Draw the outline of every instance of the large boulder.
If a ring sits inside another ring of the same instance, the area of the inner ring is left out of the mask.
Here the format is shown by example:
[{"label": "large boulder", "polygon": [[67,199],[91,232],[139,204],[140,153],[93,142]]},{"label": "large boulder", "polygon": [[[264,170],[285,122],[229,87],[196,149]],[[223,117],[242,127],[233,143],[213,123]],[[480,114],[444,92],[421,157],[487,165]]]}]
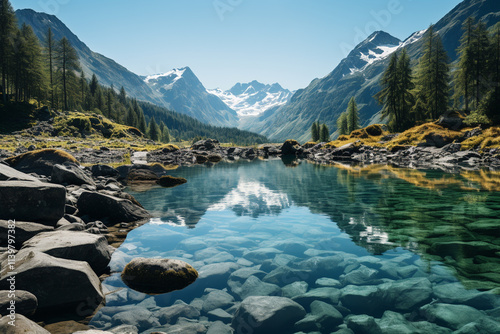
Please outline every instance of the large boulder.
[{"label": "large boulder", "polygon": [[36,178],[30,175],[21,172],[13,168],[3,164],[0,164],[0,181],[15,181],[13,180],[22,181],[28,181],[37,182],[40,181]]},{"label": "large boulder", "polygon": [[420,315],[429,321],[438,325],[456,330],[469,323],[475,322],[482,318],[486,317],[486,315],[477,309],[464,305],[456,305],[440,303],[430,304],[423,306],[420,310]]},{"label": "large boulder", "polygon": [[[9,315],[12,311],[17,314],[21,314],[27,316],[33,315],[36,311],[38,304],[36,296],[31,293],[27,291],[20,290],[16,290],[14,294],[9,290],[2,290],[0,293],[0,315]],[[11,304],[13,300],[14,304]]]},{"label": "large boulder", "polygon": [[[39,233],[53,231],[54,227],[47,226],[42,224],[28,222],[16,221],[15,224],[15,248],[20,249],[24,242],[30,239]],[[6,220],[0,220],[0,247],[7,247],[8,243],[8,235],[9,225],[13,225]]]},{"label": "large boulder", "polygon": [[80,185],[87,184],[95,186],[95,183],[90,175],[83,170],[78,164],[67,162],[63,164],[58,164],[54,165],[51,176],[51,182],[54,183],[68,185]]},{"label": "large boulder", "polygon": [[35,295],[38,301],[38,311],[45,311],[60,310],[69,311],[74,310],[76,314],[83,316],[91,314],[99,305],[104,298],[100,285],[99,279],[86,261],[76,261],[57,258],[38,251],[20,250],[16,255],[16,263],[14,269],[9,268],[7,258],[1,263],[0,280],[0,289],[8,289],[10,284],[8,272],[15,271],[15,283],[16,289],[28,291]]},{"label": "large boulder", "polygon": [[289,139],[284,142],[280,149],[283,155],[296,155],[302,148],[300,144],[295,140]]},{"label": "large boulder", "polygon": [[43,149],[29,152],[9,158],[5,160],[10,166],[24,173],[35,173],[40,175],[51,176],[54,165],[58,164],[62,164],[66,162],[78,163],[76,159],[70,154],[64,151],[55,149]]},{"label": "large boulder", "polygon": [[86,261],[98,275],[103,273],[111,259],[111,252],[106,238],[102,235],[92,234],[84,232],[77,232],[60,230],[60,231],[41,233],[24,243],[22,250],[34,250],[42,252],[58,258],[81,261]]},{"label": "large boulder", "polygon": [[264,334],[285,333],[292,328],[295,323],[303,318],[306,314],[304,308],[290,299],[283,297],[253,296],[245,299],[240,305],[235,313],[231,324],[236,334],[245,333],[250,333],[254,332]]},{"label": "large boulder", "polygon": [[181,260],[161,259],[135,258],[125,266],[121,276],[123,281],[131,288],[138,291],[150,294],[160,294],[182,289],[194,282],[198,278],[198,273],[192,266]]},{"label": "large boulder", "polygon": [[26,181],[0,181],[0,219],[15,220],[48,223],[56,223],[59,219],[63,217],[66,203],[66,190],[63,186],[50,184]]},{"label": "large boulder", "polygon": [[24,316],[20,314],[16,314],[14,323],[9,323],[13,321],[9,316],[5,316],[0,319],[0,332],[4,334],[19,334],[23,333],[36,334],[51,334],[49,332],[34,322]]},{"label": "large boulder", "polygon": [[95,192],[83,191],[80,196],[77,203],[78,210],[81,215],[87,215],[96,220],[107,220],[111,223],[114,224],[122,222],[132,222],[150,218],[151,216],[146,210],[128,200]]},{"label": "large boulder", "polygon": [[91,168],[92,175],[95,177],[101,177],[99,176],[106,177],[110,177],[114,178],[119,176],[121,174],[116,169],[110,166],[106,165],[101,165],[97,164],[99,165],[93,165]]}]

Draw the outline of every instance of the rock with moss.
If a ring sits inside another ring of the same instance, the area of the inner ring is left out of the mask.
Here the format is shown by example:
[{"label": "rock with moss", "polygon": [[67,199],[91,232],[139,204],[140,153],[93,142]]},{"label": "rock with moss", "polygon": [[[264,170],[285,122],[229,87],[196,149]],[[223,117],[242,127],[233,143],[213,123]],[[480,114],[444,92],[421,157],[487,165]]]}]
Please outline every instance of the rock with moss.
[{"label": "rock with moss", "polygon": [[132,289],[149,294],[161,294],[182,289],[193,283],[198,278],[198,272],[190,265],[184,261],[169,259],[157,259],[135,258],[126,265],[121,275],[123,282]]},{"label": "rock with moss", "polygon": [[40,150],[36,150],[12,157],[5,160],[10,166],[19,171],[26,173],[35,173],[40,175],[51,176],[53,168],[57,164],[62,164],[69,162],[77,164],[77,160],[70,154],[64,151],[55,149],[42,149]]},{"label": "rock with moss", "polygon": [[184,178],[180,177],[175,177],[167,175],[165,175],[160,178],[157,183],[161,186],[164,187],[174,187],[185,183],[188,181]]},{"label": "rock with moss", "polygon": [[127,182],[129,183],[146,182],[151,182],[153,183],[158,181],[159,179],[158,175],[153,171],[148,168],[135,168],[130,170],[127,177]]},{"label": "rock with moss", "polygon": [[300,144],[295,140],[291,139],[289,139],[284,142],[281,148],[281,151],[283,155],[296,155],[300,152],[302,148]]}]

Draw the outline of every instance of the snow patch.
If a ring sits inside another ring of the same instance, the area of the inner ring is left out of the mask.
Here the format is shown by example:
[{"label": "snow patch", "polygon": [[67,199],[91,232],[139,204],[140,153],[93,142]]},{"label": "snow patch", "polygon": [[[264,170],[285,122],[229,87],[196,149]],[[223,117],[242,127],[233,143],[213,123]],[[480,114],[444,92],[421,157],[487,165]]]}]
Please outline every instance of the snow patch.
[{"label": "snow patch", "polygon": [[167,78],[171,77],[171,81],[172,85],[174,83],[182,77],[186,69],[187,68],[182,68],[178,69],[174,69],[171,71],[165,73],[152,75],[146,77],[144,80],[146,83],[150,83],[152,81],[157,81],[161,78]]}]

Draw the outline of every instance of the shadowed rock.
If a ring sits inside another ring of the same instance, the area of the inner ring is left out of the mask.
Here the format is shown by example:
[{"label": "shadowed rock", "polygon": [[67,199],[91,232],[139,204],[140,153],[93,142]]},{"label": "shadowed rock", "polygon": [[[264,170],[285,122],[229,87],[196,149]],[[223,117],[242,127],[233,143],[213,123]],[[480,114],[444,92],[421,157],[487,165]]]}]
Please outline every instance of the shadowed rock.
[{"label": "shadowed rock", "polygon": [[153,294],[161,294],[185,288],[196,280],[198,276],[198,272],[191,266],[185,262],[179,260],[165,259],[157,259],[135,258],[125,266],[121,276],[124,283],[133,289],[144,293]]}]

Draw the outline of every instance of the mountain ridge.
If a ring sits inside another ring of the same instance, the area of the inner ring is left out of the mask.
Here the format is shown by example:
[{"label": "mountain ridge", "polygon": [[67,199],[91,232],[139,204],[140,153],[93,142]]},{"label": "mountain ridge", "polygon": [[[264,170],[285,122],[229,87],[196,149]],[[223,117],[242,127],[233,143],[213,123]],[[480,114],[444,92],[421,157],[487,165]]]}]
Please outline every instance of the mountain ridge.
[{"label": "mountain ridge", "polygon": [[[345,111],[351,97],[355,97],[357,102],[361,118],[361,125],[365,126],[381,121],[380,114],[381,106],[378,105],[373,96],[380,91],[379,81],[387,65],[390,53],[358,71],[350,71],[353,64],[363,64],[360,60],[359,53],[367,54],[362,52],[363,48],[369,41],[373,34],[359,44],[328,74],[324,77],[315,79],[306,87],[297,91],[287,104],[281,107],[272,114],[255,119],[250,123],[245,124],[245,129],[263,134],[275,141],[281,141],[291,138],[304,142],[310,139],[309,128],[314,121],[326,123],[331,130],[336,129],[336,121],[340,114]],[[435,29],[440,35],[451,62],[457,59],[456,49],[459,45],[459,40],[462,34],[462,23],[469,15],[484,21],[489,28],[500,21],[500,1],[492,0],[465,0],[456,6],[435,24]],[[414,65],[421,54],[422,44],[422,37],[427,27],[423,27],[424,30],[417,31],[400,43],[399,47],[406,47]]]}]

